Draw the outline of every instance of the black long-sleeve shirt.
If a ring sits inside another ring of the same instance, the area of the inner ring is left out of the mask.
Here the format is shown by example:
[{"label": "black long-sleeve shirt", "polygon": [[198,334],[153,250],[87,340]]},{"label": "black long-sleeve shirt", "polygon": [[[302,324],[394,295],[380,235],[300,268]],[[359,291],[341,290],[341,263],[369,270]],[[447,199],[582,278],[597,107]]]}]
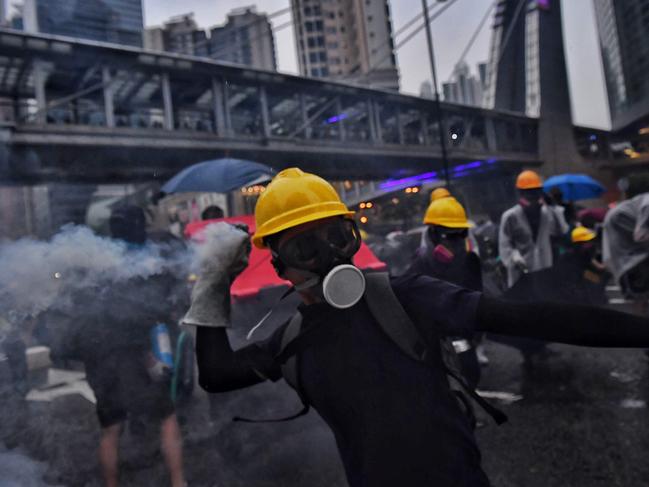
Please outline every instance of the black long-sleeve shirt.
[{"label": "black long-sleeve shirt", "polygon": [[[381,330],[365,303],[361,302],[348,310],[337,310],[323,303],[301,307],[304,332],[315,330],[318,341],[299,353],[299,371],[303,392],[334,433],[350,486],[488,486],[488,481],[480,466],[480,455],[471,428],[449,390],[439,349],[430,350],[430,363],[416,362],[405,356]],[[477,330],[536,338],[580,345],[616,347],[649,347],[649,324],[645,319],[608,310],[562,304],[511,303],[488,298],[480,294],[429,277],[413,276],[393,280],[393,291],[429,344],[437,344],[441,336],[470,334]],[[233,352],[224,329],[198,329],[197,350],[201,385],[211,393],[249,386],[265,379],[276,380],[282,377],[280,368],[274,359],[281,349],[282,327],[267,340]]]}]

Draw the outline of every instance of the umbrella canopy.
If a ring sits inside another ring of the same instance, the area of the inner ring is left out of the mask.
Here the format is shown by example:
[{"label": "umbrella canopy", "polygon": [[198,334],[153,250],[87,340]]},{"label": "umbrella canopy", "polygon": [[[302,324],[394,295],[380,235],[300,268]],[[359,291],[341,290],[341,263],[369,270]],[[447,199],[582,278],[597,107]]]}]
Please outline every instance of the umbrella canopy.
[{"label": "umbrella canopy", "polygon": [[172,178],[161,188],[161,192],[167,194],[183,192],[208,192],[225,193],[236,190],[242,187],[270,180],[274,174],[274,170],[265,165],[251,161],[229,158],[222,158],[198,163],[186,168]]},{"label": "umbrella canopy", "polygon": [[[253,246],[250,254],[248,267],[236,278],[231,287],[231,295],[236,298],[250,298],[258,294],[262,288],[288,285],[288,282],[278,277],[271,263],[271,251],[259,249]],[[209,224],[221,221],[232,223],[245,223],[249,228],[251,235],[255,230],[255,222],[253,214],[195,222],[190,223],[185,229],[185,237],[201,242],[201,231]],[[385,270],[387,266],[375,256],[366,244],[362,243],[361,248],[354,257],[354,262],[360,269],[379,270]]]},{"label": "umbrella canopy", "polygon": [[605,190],[602,184],[590,177],[584,174],[562,174],[550,178],[546,180],[543,186],[546,192],[553,188],[559,188],[563,195],[564,200],[572,201],[595,198],[599,197]]}]

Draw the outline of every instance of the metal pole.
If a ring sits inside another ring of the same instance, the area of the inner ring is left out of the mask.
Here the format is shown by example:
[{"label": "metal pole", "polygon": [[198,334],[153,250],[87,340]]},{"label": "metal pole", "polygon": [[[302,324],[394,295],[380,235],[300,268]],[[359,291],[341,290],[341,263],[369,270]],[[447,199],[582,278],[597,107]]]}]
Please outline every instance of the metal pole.
[{"label": "metal pole", "polygon": [[436,69],[433,46],[432,35],[430,26],[429,15],[427,0],[422,0],[423,11],[426,33],[427,42],[429,57],[431,68],[435,99],[435,104],[439,130],[439,136],[446,184],[450,189],[450,182],[448,160],[446,145],[446,133],[444,119],[441,107],[439,92],[437,82],[437,78]]}]

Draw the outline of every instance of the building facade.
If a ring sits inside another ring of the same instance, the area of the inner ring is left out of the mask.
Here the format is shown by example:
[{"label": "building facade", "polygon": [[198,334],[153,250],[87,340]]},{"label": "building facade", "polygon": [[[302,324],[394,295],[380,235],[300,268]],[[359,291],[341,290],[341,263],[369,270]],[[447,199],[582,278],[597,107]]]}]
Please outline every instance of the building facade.
[{"label": "building facade", "polygon": [[649,78],[647,74],[649,67],[649,3],[645,0],[594,0],[604,71],[608,95],[611,118],[613,129],[620,129],[637,120],[649,116]]},{"label": "building facade", "polygon": [[272,27],[266,14],[257,13],[255,7],[247,7],[234,10],[228,14],[226,24],[211,29],[209,44],[209,56],[215,59],[267,70],[277,70],[277,64]]},{"label": "building facade", "polygon": [[399,90],[399,75],[395,56],[390,9],[387,0],[343,0],[335,2],[331,0],[291,0],[293,15],[299,68],[303,76],[322,77],[357,83],[375,88]]},{"label": "building facade", "polygon": [[143,13],[141,0],[25,0],[23,8],[23,26],[26,31],[52,34],[141,47],[143,43]]},{"label": "building facade", "polygon": [[442,84],[443,92],[443,97],[444,101],[473,106],[482,106],[483,98],[483,87],[479,78],[471,74],[469,67],[464,61],[455,67],[450,81]]},{"label": "building facade", "polygon": [[152,50],[173,52],[181,54],[201,56],[208,56],[210,51],[209,48],[209,43],[206,32],[198,27],[195,21],[192,13],[173,17],[161,27],[157,27],[147,28],[144,35],[144,48]]}]

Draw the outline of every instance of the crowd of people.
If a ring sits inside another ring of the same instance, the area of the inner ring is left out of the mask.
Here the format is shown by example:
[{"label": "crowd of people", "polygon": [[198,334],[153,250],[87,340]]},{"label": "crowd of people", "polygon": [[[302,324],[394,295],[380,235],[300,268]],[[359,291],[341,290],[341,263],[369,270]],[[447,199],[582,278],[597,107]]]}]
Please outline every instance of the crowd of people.
[{"label": "crowd of people", "polygon": [[[184,486],[182,442],[176,411],[176,396],[169,393],[173,377],[180,322],[193,329],[200,387],[214,394],[283,378],[297,393],[305,408],[296,417],[314,407],[334,434],[349,486],[473,486],[489,485],[474,434],[477,405],[501,424],[507,417],[477,394],[482,367],[489,361],[479,344],[490,339],[519,348],[528,367],[548,357],[547,341],[598,347],[649,348],[649,330],[646,305],[649,294],[649,193],[619,203],[607,213],[578,212],[557,195],[545,195],[540,175],[524,170],[515,181],[519,201],[496,221],[487,219],[474,226],[461,203],[445,187],[434,190],[422,220],[425,227],[418,250],[408,258],[408,268],[397,277],[386,272],[363,273],[353,263],[362,238],[353,216],[329,182],[294,167],[280,172],[261,195],[255,209],[256,228],[250,240],[246,227],[228,225],[219,262],[192,279],[193,296],[170,296],[187,277],[162,275],[102,290],[90,289],[80,299],[101,301],[102,316],[50,314],[47,321],[60,327],[44,331],[56,361],[80,360],[97,401],[96,410],[100,429],[99,462],[107,487],[119,485],[118,450],[121,431],[131,418],[144,416],[159,425],[161,449],[173,487]],[[269,337],[234,350],[226,330],[231,326],[228,287],[247,264],[251,242],[256,248],[269,250],[276,274],[290,283],[289,293],[298,295],[301,301]],[[144,213],[137,207],[116,208],[110,219],[111,236],[134,249],[148,241]],[[25,345],[13,328],[0,341],[12,367],[10,381],[12,398],[26,394]],[[637,303],[635,316],[607,309],[606,283],[618,282],[625,296]],[[128,316],[116,309],[135,296],[149,296],[152,306],[140,302],[137,314]],[[153,306],[155,299],[169,294],[169,306]],[[13,327],[2,320],[0,334]],[[220,209],[208,218],[222,218]],[[51,338],[64,328],[65,336]]]}]

